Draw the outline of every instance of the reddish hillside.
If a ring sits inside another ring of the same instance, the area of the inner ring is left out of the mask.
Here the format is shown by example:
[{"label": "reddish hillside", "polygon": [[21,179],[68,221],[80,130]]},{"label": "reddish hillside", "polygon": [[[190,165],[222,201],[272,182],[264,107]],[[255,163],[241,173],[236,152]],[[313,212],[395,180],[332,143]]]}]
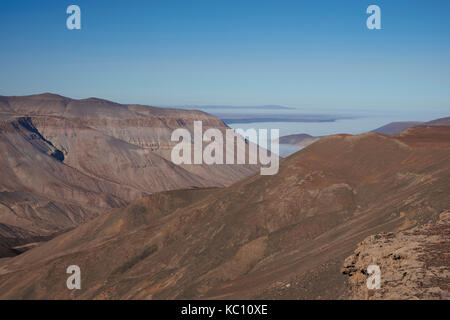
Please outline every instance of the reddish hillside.
[{"label": "reddish hillside", "polygon": [[[448,138],[450,127],[436,127],[432,139],[421,140],[421,129],[426,136],[432,137],[427,128],[416,128],[413,135],[394,138],[371,133],[356,136],[340,135],[326,137],[282,161],[279,173],[273,176],[253,176],[224,189],[180,190],[155,194],[138,201],[124,209],[117,209],[21,255],[0,263],[0,298],[42,298],[152,299],[187,298],[336,298],[344,293],[345,277],[340,270],[344,260],[366,236],[381,232],[391,232],[423,224],[438,217],[441,212],[450,207],[450,199],[447,191],[450,187],[450,148],[439,142]],[[82,271],[82,290],[70,291],[65,288],[67,265],[78,264]]]}]

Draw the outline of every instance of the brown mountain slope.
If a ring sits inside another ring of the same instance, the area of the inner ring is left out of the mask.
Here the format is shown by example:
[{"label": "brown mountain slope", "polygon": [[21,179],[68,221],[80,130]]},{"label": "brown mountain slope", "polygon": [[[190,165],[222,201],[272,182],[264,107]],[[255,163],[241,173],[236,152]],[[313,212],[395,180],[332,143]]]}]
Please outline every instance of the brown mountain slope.
[{"label": "brown mountain slope", "polygon": [[415,127],[409,128],[403,131],[397,135],[398,139],[410,145],[417,147],[441,147],[443,148],[450,147],[450,134],[448,126],[423,126],[421,127]]},{"label": "brown mountain slope", "polygon": [[133,105],[123,105],[99,99],[76,100],[52,94],[44,94],[24,97],[0,97],[0,163],[2,167],[0,174],[0,227],[0,247],[10,248],[0,251],[0,257],[12,255],[11,247],[49,239],[50,236],[72,228],[112,208],[120,207],[151,193],[168,190],[228,185],[254,172],[257,168],[246,165],[212,166],[196,165],[176,166],[170,160],[170,150],[175,143],[170,141],[172,130],[182,127],[192,131],[193,120],[202,120],[204,128],[213,127],[223,130],[227,128],[220,120],[202,112],[179,110]]},{"label": "brown mountain slope", "polygon": [[[443,210],[450,207],[450,200],[447,194],[450,184],[450,150],[448,145],[433,142],[425,144],[407,136],[394,138],[371,133],[357,136],[341,135],[326,137],[282,161],[279,173],[273,176],[253,176],[224,189],[179,190],[151,195],[123,209],[117,209],[21,255],[0,263],[0,298],[79,298],[167,299],[171,298],[337,298],[344,292],[345,277],[339,272],[344,260],[364,238],[372,234],[404,229],[416,224],[422,224],[438,216]],[[82,290],[69,291],[65,286],[67,277],[66,268],[73,264],[80,266],[82,273]],[[449,127],[435,127],[435,141],[445,140],[449,133]]]}]

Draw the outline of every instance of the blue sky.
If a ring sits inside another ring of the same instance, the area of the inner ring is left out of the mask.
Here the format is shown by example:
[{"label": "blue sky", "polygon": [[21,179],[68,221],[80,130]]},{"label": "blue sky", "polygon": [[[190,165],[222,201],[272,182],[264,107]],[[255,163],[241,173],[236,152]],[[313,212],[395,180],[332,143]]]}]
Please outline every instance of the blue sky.
[{"label": "blue sky", "polygon": [[[274,104],[337,112],[341,110],[356,111],[374,110],[385,112],[442,114],[450,110],[450,0],[416,1],[412,0],[378,1],[225,0],[221,1],[171,0],[144,1],[82,0],[62,1],[1,0],[0,5],[0,95],[13,95],[52,92],[76,98],[95,96],[126,103],[140,103],[158,105],[259,105]],[[365,9],[371,4],[379,4],[382,14],[382,30],[367,30]],[[66,29],[66,7],[71,4],[80,5],[82,15],[82,30]]]}]

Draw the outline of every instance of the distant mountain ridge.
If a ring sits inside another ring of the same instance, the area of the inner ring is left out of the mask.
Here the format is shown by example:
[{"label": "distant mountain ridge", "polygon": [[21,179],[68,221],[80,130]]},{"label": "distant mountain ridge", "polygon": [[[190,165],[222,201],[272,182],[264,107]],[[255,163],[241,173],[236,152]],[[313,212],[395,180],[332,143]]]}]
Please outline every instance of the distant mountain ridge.
[{"label": "distant mountain ridge", "polygon": [[317,137],[306,134],[294,134],[285,136],[279,138],[279,143],[282,144],[288,144],[298,146],[305,147],[321,138]]},{"label": "distant mountain ridge", "polygon": [[371,132],[374,132],[394,136],[407,129],[416,126],[433,126],[450,125],[450,117],[446,117],[426,122],[414,121],[393,122],[376,129]]},{"label": "distant mountain ridge", "polygon": [[[431,126],[450,125],[450,117],[446,117],[427,122],[411,121],[397,122],[393,122],[383,126],[369,132],[374,132],[391,136],[394,136],[409,128],[416,126]],[[280,143],[282,143],[305,147],[321,138],[321,137],[310,136],[310,135],[303,133],[298,134],[294,134],[280,137],[279,139]]]},{"label": "distant mountain ridge", "polygon": [[233,110],[240,109],[248,109],[267,110],[292,110],[296,108],[278,105],[272,105],[250,106],[244,106],[216,105],[187,105],[185,106],[174,106],[175,108],[190,109],[200,109],[198,110],[207,109],[229,109]]},{"label": "distant mountain ridge", "polygon": [[371,131],[378,133],[393,136],[402,131],[408,128],[424,124],[424,122],[404,121],[406,122],[393,122]]}]

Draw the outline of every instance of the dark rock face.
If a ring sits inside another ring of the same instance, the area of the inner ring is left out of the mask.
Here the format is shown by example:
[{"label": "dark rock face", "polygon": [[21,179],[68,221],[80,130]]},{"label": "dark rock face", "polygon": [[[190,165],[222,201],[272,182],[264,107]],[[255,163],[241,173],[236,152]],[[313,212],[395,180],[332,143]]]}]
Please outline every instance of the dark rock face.
[{"label": "dark rock face", "polygon": [[64,155],[60,150],[56,150],[51,153],[51,155],[52,157],[61,162],[65,161],[64,160]]}]

